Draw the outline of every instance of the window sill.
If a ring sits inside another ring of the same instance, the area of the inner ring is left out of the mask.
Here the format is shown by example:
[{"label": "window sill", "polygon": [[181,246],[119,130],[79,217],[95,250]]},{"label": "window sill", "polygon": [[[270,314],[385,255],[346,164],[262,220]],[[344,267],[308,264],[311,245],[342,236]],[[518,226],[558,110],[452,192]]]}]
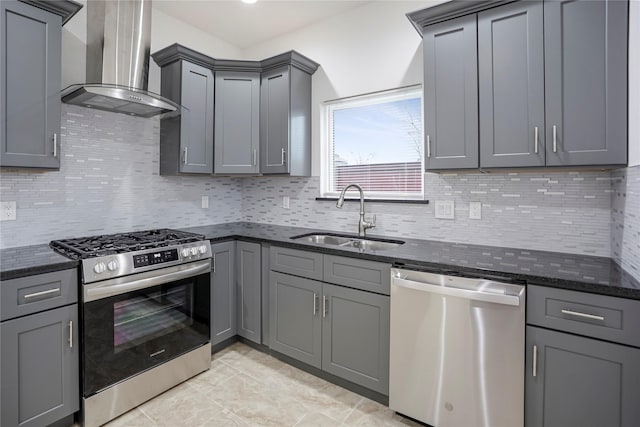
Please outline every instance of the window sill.
[{"label": "window sill", "polygon": [[[371,203],[385,203],[408,204],[429,204],[429,200],[415,200],[408,199],[404,200],[400,199],[383,199],[369,198],[365,198],[364,201]],[[326,201],[337,202],[338,197],[316,197],[315,200],[318,201]],[[361,200],[358,198],[345,198],[344,201],[347,202],[358,202]]]}]

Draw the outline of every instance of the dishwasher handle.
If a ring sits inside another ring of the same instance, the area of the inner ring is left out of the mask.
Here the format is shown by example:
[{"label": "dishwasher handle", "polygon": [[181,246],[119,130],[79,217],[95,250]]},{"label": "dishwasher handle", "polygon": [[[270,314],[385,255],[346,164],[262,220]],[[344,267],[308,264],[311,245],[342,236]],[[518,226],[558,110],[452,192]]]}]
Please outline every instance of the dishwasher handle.
[{"label": "dishwasher handle", "polygon": [[486,302],[514,306],[520,306],[520,295],[509,295],[484,292],[481,290],[470,290],[433,284],[425,282],[419,282],[396,277],[392,277],[391,284],[399,287],[448,296],[456,297]]}]

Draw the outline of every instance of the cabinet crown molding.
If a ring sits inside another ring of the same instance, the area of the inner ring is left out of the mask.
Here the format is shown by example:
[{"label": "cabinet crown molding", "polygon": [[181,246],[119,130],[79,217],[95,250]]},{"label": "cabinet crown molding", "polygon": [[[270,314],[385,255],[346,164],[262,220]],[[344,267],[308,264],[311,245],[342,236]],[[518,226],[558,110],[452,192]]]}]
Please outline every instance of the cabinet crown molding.
[{"label": "cabinet crown molding", "polygon": [[82,4],[71,0],[19,0],[22,2],[61,16],[63,25],[77,13],[83,6]]},{"label": "cabinet crown molding", "polygon": [[185,60],[210,69],[213,71],[232,71],[257,72],[259,73],[283,66],[290,65],[295,67],[311,75],[318,69],[319,64],[294,50],[293,50],[259,61],[251,60],[219,59],[213,58],[176,43],[151,54],[154,60],[160,67],[162,67],[178,60]]}]

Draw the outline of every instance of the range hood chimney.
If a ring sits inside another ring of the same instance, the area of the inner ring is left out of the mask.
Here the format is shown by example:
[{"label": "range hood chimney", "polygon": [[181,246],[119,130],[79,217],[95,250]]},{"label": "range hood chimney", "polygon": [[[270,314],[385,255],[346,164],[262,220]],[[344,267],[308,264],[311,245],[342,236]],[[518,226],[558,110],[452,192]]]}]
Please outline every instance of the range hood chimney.
[{"label": "range hood chimney", "polygon": [[151,0],[89,0],[87,4],[87,35],[86,78],[88,83],[69,86],[62,93],[62,101],[66,103],[136,116],[147,117],[173,112],[179,113],[180,106],[161,96],[147,91],[151,32]]}]

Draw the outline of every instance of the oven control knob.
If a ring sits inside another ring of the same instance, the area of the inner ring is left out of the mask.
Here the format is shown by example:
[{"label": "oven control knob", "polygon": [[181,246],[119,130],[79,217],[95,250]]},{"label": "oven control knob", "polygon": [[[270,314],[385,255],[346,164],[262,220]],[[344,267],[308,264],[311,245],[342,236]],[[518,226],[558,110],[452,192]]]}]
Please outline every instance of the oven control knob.
[{"label": "oven control knob", "polygon": [[190,251],[191,251],[191,254],[195,256],[196,255],[198,254],[198,248],[196,247],[192,247]]},{"label": "oven control knob", "polygon": [[201,245],[199,248],[200,255],[201,254],[205,254],[207,251],[207,249],[206,245]]},{"label": "oven control knob", "polygon": [[189,257],[191,253],[189,249],[187,248],[183,248],[185,249],[182,249],[181,253],[182,257]]},{"label": "oven control knob", "polygon": [[93,269],[96,274],[100,274],[104,272],[105,271],[107,267],[104,262],[100,262],[96,264]]},{"label": "oven control knob", "polygon": [[107,267],[109,271],[113,271],[117,270],[119,266],[117,261],[115,260],[111,260],[107,265]]}]

